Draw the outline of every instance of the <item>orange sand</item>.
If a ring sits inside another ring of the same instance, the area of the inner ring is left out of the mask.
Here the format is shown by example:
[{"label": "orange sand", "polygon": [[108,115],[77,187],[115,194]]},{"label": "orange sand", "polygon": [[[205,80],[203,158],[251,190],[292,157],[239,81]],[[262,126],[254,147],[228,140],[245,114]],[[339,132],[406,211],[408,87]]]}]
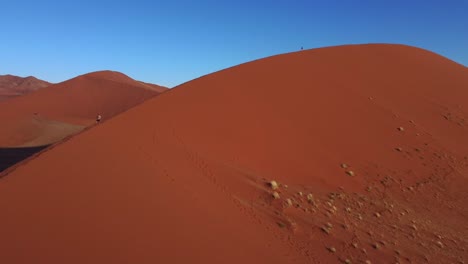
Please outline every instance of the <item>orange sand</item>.
[{"label": "orange sand", "polygon": [[[468,162],[468,74],[465,67],[431,52],[407,46],[381,44],[332,47],[280,55],[244,64],[199,78],[173,89],[71,139],[8,171],[0,181],[0,246],[4,263],[344,263],[348,260],[353,263],[409,263],[460,263],[468,258],[468,210],[467,206]],[[59,120],[85,119],[104,109],[75,110],[70,106],[71,115],[51,110],[44,113]],[[272,198],[273,191],[266,183],[273,179],[279,182],[279,199]],[[89,81],[83,77],[74,81]]]}]

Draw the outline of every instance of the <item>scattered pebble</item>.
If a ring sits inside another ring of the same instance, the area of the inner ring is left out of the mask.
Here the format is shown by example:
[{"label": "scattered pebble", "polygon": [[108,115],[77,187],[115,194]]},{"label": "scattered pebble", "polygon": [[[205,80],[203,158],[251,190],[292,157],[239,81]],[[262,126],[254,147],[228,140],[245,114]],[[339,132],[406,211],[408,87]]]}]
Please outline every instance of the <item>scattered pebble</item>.
[{"label": "scattered pebble", "polygon": [[312,193],[308,193],[310,194],[307,194],[307,199],[310,203],[311,202],[314,200],[314,197]]},{"label": "scattered pebble", "polygon": [[375,215],[378,219],[379,218],[381,217],[381,214],[378,212],[376,212]]},{"label": "scattered pebble", "polygon": [[346,174],[349,176],[353,176],[356,174],[352,171],[346,171]]},{"label": "scattered pebble", "polygon": [[339,166],[342,166],[340,167],[345,169],[348,168],[348,165],[344,163],[343,163]]},{"label": "scattered pebble", "polygon": [[344,263],[349,264],[353,263],[350,261],[352,260],[347,259],[344,261]]},{"label": "scattered pebble", "polygon": [[352,243],[352,246],[355,248],[359,247],[358,246],[358,244],[356,243]]},{"label": "scattered pebble", "polygon": [[328,247],[328,250],[333,253],[337,252],[335,251],[337,250],[333,247]]},{"label": "scattered pebble", "polygon": [[327,222],[326,225],[328,228],[332,228],[334,226],[329,222]]},{"label": "scattered pebble", "polygon": [[398,127],[399,132],[400,131],[404,131],[404,128],[402,127]]},{"label": "scattered pebble", "polygon": [[273,190],[279,189],[277,188],[279,187],[277,182],[273,180],[271,182],[270,180],[270,184],[269,182],[271,189],[272,187],[272,191]]},{"label": "scattered pebble", "polygon": [[400,147],[398,147],[394,149],[397,150],[395,151],[402,152],[402,148]]},{"label": "scattered pebble", "polygon": [[436,242],[439,247],[442,248],[443,248],[444,245],[443,244],[441,241],[438,241]]},{"label": "scattered pebble", "polygon": [[289,199],[286,199],[287,204],[288,206],[292,206],[293,204],[292,200],[288,198]]},{"label": "scattered pebble", "polygon": [[330,229],[326,227],[321,227],[321,230],[327,234],[330,234]]},{"label": "scattered pebble", "polygon": [[374,249],[379,249],[380,247],[381,246],[377,243],[375,243],[372,245]]},{"label": "scattered pebble", "polygon": [[279,193],[277,192],[273,192],[272,196],[276,199],[279,199],[280,197]]},{"label": "scattered pebble", "polygon": [[369,260],[366,260],[365,263],[366,264],[370,264],[373,263]]}]

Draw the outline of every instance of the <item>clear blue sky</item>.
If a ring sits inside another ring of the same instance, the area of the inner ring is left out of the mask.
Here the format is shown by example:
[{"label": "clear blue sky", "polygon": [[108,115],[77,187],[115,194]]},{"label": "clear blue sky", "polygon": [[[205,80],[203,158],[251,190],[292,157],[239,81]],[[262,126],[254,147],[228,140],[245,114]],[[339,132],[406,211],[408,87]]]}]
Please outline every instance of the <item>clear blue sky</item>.
[{"label": "clear blue sky", "polygon": [[458,0],[414,0],[344,0],[340,1],[326,0],[215,0],[183,1],[99,0],[55,1],[51,0],[33,1],[10,0],[0,3],[0,74],[31,75],[53,82],[59,82],[87,72],[108,69],[122,72],[136,79],[172,87],[198,77],[221,69],[252,60],[276,54],[298,50],[302,46],[306,49],[334,45],[357,43],[403,43],[428,49],[468,66],[468,1]]}]

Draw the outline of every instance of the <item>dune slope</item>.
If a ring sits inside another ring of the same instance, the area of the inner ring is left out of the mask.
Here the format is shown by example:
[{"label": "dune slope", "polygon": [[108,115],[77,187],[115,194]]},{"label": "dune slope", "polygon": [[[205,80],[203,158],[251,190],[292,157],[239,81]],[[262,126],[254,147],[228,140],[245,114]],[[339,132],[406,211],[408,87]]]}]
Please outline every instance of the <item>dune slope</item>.
[{"label": "dune slope", "polygon": [[[0,209],[3,213],[0,223],[2,258],[9,263],[136,263],[170,262],[231,263],[406,263],[460,263],[468,258],[467,197],[468,166],[467,99],[468,75],[464,67],[431,52],[407,46],[379,44],[333,47],[280,55],[244,64],[196,79],[148,101],[105,123],[72,138],[11,171],[0,180]],[[275,179],[280,186],[274,191],[267,183]]]}]

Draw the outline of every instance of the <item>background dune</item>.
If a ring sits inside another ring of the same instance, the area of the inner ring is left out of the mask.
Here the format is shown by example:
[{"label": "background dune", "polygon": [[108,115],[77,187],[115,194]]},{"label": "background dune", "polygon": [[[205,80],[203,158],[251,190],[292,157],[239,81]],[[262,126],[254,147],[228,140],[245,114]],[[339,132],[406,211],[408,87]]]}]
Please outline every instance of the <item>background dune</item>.
[{"label": "background dune", "polygon": [[[208,75],[181,85],[69,140],[3,174],[0,184],[0,209],[3,213],[0,228],[0,246],[4,251],[2,258],[8,263],[153,263],[212,262],[235,263],[382,263],[401,262],[460,263],[467,259],[468,237],[467,218],[468,148],[467,117],[468,75],[465,67],[431,52],[408,46],[379,44],[332,47],[285,54],[251,62]],[[91,122],[94,114],[105,110],[96,108],[82,112],[73,109],[66,115],[44,110],[46,117],[76,124]],[[273,179],[280,183],[275,191],[267,184]]]},{"label": "background dune", "polygon": [[97,115],[101,114],[104,120],[110,118],[166,90],[166,88],[159,86],[136,81],[121,73],[108,71],[103,71],[86,74],[58,84],[51,85],[45,89],[4,102],[0,104],[0,124],[2,124],[2,132],[0,136],[0,146],[36,146],[54,143],[65,137],[80,131],[85,127],[94,124]]},{"label": "background dune", "polygon": [[25,77],[24,78],[12,75],[0,75],[0,102],[9,99],[22,95],[38,90],[38,89],[46,87],[50,85],[50,83],[43,81],[31,76]]}]

